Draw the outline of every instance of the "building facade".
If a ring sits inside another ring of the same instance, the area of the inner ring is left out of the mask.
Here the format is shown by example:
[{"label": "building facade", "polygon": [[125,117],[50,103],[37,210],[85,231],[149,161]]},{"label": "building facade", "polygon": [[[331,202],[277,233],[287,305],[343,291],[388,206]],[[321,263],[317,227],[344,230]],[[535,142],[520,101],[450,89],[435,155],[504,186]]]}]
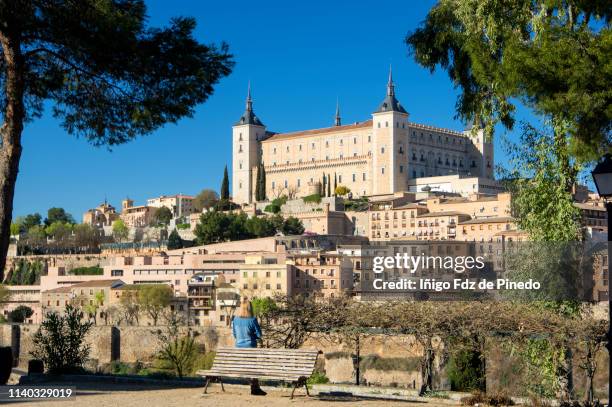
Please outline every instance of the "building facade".
[{"label": "building facade", "polygon": [[266,194],[268,198],[283,195],[305,196],[317,191],[324,177],[336,184],[348,187],[356,197],[385,194],[408,190],[413,179],[454,174],[493,180],[493,144],[484,138],[483,131],[478,128],[469,128],[462,132],[409,122],[409,114],[396,98],[393,80],[390,72],[385,98],[369,120],[342,126],[338,110],[334,127],[287,133],[271,133],[255,114],[249,89],[245,111],[232,130],[233,157],[232,162],[233,201],[242,204],[254,202],[258,167],[263,164],[265,171]]}]

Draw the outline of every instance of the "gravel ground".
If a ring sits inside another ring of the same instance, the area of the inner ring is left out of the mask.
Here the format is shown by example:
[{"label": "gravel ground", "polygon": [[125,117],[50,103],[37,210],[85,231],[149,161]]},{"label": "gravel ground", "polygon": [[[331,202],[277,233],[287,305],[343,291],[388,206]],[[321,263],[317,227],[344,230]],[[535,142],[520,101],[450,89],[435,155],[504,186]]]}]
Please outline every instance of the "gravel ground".
[{"label": "gravel ground", "polygon": [[348,397],[333,398],[329,397],[305,397],[303,389],[297,389],[295,399],[290,400],[288,392],[265,389],[269,394],[263,397],[250,395],[246,386],[238,386],[226,385],[226,392],[222,393],[219,385],[212,385],[207,394],[203,395],[202,388],[184,388],[154,389],[144,386],[131,386],[129,390],[119,389],[115,386],[103,384],[92,388],[82,389],[77,386],[77,396],[73,403],[67,400],[59,401],[48,401],[16,403],[12,402],[8,406],[32,406],[39,403],[43,407],[65,407],[69,406],[88,407],[154,407],[163,406],[172,407],[223,406],[236,407],[260,405],[265,406],[310,406],[314,407],[335,405],[340,406],[404,406],[415,404],[431,406],[446,406],[450,404],[421,399],[415,402],[405,401],[366,399],[359,399]]}]

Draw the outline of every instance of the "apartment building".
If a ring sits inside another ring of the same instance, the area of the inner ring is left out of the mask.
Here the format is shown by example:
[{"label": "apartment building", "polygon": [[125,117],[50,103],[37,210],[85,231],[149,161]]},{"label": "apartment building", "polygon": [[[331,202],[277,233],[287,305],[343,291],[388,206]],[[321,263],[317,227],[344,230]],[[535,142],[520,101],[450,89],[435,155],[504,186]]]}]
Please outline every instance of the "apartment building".
[{"label": "apartment building", "polygon": [[344,294],[350,294],[353,287],[353,263],[339,252],[310,252],[312,253],[290,254],[291,261],[292,259],[294,276],[293,281],[293,293],[308,296],[316,296],[332,298],[340,296]]},{"label": "apartment building", "polygon": [[179,194],[169,196],[163,195],[153,198],[147,200],[147,207],[159,208],[164,207],[169,208],[175,218],[189,216],[193,211],[193,204],[194,196]]}]

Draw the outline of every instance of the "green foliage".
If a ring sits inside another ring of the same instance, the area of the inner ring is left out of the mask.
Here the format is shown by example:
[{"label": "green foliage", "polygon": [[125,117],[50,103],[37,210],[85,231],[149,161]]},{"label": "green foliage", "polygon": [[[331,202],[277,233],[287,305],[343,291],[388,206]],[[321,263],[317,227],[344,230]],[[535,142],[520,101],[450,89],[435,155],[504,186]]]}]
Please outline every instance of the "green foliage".
[{"label": "green foliage", "polygon": [[45,232],[47,236],[57,241],[67,240],[72,234],[73,226],[72,224],[60,221],[54,221],[45,228]]},{"label": "green foliage", "polygon": [[366,197],[362,197],[362,198],[350,200],[346,200],[344,201],[344,205],[345,211],[355,211],[360,212],[365,211],[368,209],[369,205],[368,199]]},{"label": "green foliage", "polygon": [[26,259],[21,259],[16,262],[14,269],[7,280],[7,285],[33,285],[39,283],[44,267],[43,262],[36,260],[31,262]]},{"label": "green foliage", "polygon": [[344,196],[348,195],[351,191],[348,187],[341,185],[340,185],[336,187],[334,191],[335,195],[340,196]]},{"label": "green foliage", "polygon": [[44,222],[47,227],[55,223],[67,224],[71,225],[75,223],[74,219],[71,214],[67,213],[64,208],[51,207],[53,208],[48,209],[47,217]]},{"label": "green foliage", "polygon": [[29,214],[24,217],[19,217],[15,219],[14,223],[20,226],[22,232],[28,232],[32,227],[36,226],[40,226],[42,222],[42,217],[38,212],[33,214]]},{"label": "green foliage", "polygon": [[219,200],[219,196],[217,192],[213,190],[209,189],[204,189],[196,195],[192,203],[193,208],[198,212],[202,212],[205,209],[209,209],[215,207],[215,206]]},{"label": "green foliage", "polygon": [[451,385],[451,390],[458,391],[484,390],[484,381],[486,377],[485,372],[482,371],[483,366],[480,354],[472,350],[459,350],[452,354],[446,371]]},{"label": "green foliage", "polygon": [[259,163],[257,169],[256,179],[255,194],[255,198],[257,202],[264,201],[266,200],[266,188],[265,190],[266,183],[266,179],[265,168],[263,163]]},{"label": "green foliage", "polygon": [[174,229],[170,234],[168,238],[168,241],[167,246],[168,250],[174,250],[179,249],[183,247],[183,242],[181,238],[176,229]]},{"label": "green foliage", "polygon": [[170,209],[164,206],[156,209],[152,217],[151,222],[151,226],[159,226],[164,227],[168,225],[172,219],[173,215]]},{"label": "green foliage", "polygon": [[242,213],[227,213],[216,211],[210,211],[201,215],[200,220],[194,231],[199,244],[206,244],[247,239],[261,237],[271,236],[278,232],[286,234],[300,234],[304,232],[303,224],[298,219],[290,217],[284,220],[280,215],[265,217],[256,217],[248,218],[246,214]]},{"label": "green foliage", "polygon": [[308,378],[307,383],[308,386],[311,386],[315,384],[324,384],[329,383],[329,379],[325,374],[321,372],[316,371]]},{"label": "green foliage", "polygon": [[304,197],[302,199],[304,203],[320,203],[321,201],[321,196],[319,193],[315,193]]},{"label": "green foliage", "polygon": [[268,205],[264,208],[264,211],[270,213],[277,214],[281,212],[281,208],[287,201],[288,197],[284,195],[283,196],[276,198]]},{"label": "green foliage", "polygon": [[227,164],[224,169],[224,172],[220,190],[220,196],[221,200],[225,200],[225,201],[229,200],[230,195],[229,190],[229,179],[228,175]]},{"label": "green foliage", "polygon": [[34,347],[30,354],[35,358],[42,360],[50,373],[61,374],[78,371],[89,356],[90,346],[85,343],[85,337],[93,324],[83,320],[83,312],[77,308],[67,305],[63,314],[52,312],[48,313],[33,338]]},{"label": "green foliage", "polygon": [[612,113],[610,108],[612,81],[610,55],[612,51],[612,32],[609,25],[610,7],[598,2],[507,1],[485,0],[440,0],[430,11],[422,25],[408,36],[406,41],[417,62],[432,71],[439,67],[447,73],[460,92],[457,103],[457,115],[467,121],[483,121],[487,134],[492,135],[494,124],[499,121],[507,128],[513,128],[516,102],[524,103],[535,112],[552,118],[559,123],[567,123],[573,153],[584,160],[592,159],[609,150]]},{"label": "green foliage", "polygon": [[98,266],[91,266],[89,267],[78,267],[73,269],[68,272],[69,275],[103,275],[103,268],[102,268]]},{"label": "green foliage", "polygon": [[194,361],[193,365],[192,374],[199,370],[208,370],[212,367],[216,352],[207,352],[205,353],[198,353]]},{"label": "green foliage", "polygon": [[20,234],[22,230],[21,229],[21,225],[16,223],[11,223],[10,228],[10,232],[11,236],[16,236]]},{"label": "green foliage", "polygon": [[277,306],[274,300],[265,296],[264,298],[253,298],[251,301],[253,311],[253,315],[258,318],[260,318],[268,314],[277,308]]},{"label": "green foliage", "polygon": [[137,286],[138,291],[137,300],[139,307],[146,312],[153,321],[153,325],[157,325],[160,316],[164,309],[168,307],[174,296],[171,287],[165,284],[145,284]]},{"label": "green foliage", "polygon": [[1,284],[0,285],[0,303],[8,301],[11,295],[10,291],[9,291],[5,285]]},{"label": "green foliage", "polygon": [[118,219],[114,221],[112,225],[112,229],[113,237],[120,242],[127,239],[129,235],[129,229],[122,219]]},{"label": "green foliage", "polygon": [[291,216],[285,219],[281,227],[281,232],[285,235],[299,235],[303,234],[305,229],[302,223],[299,219]]},{"label": "green foliage", "polygon": [[10,322],[21,323],[25,322],[29,318],[33,315],[33,311],[29,306],[20,305],[8,313],[8,318]]},{"label": "green foliage", "polygon": [[176,228],[180,230],[185,230],[190,229],[191,225],[188,223],[178,223],[177,225],[176,223]]},{"label": "green foliage", "polygon": [[579,209],[573,205],[571,188],[575,179],[563,168],[574,165],[567,162],[565,146],[559,146],[559,140],[553,135],[538,131],[529,125],[525,125],[519,143],[508,146],[512,170],[506,171],[505,175],[508,180],[507,185],[513,193],[512,200],[512,213],[517,218],[519,228],[528,232],[532,241],[548,241],[567,242],[580,240]]}]

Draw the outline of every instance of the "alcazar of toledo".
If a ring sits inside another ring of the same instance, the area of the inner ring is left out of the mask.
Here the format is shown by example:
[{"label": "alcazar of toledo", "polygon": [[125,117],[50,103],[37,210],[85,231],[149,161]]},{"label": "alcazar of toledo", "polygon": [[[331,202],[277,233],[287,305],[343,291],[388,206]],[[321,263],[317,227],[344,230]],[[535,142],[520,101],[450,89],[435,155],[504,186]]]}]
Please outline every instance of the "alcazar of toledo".
[{"label": "alcazar of toledo", "polygon": [[258,165],[264,164],[266,177],[266,194],[268,198],[290,193],[297,197],[309,195],[317,191],[324,176],[337,179],[337,184],[348,187],[354,196],[366,196],[390,194],[397,192],[415,190],[415,180],[426,177],[447,176],[453,174],[461,178],[468,177],[491,182],[493,178],[494,157],[492,143],[484,139],[482,130],[469,128],[462,132],[411,122],[407,111],[396,98],[393,80],[390,71],[385,98],[368,120],[342,126],[338,108],[334,126],[326,128],[286,133],[271,133],[254,113],[250,92],[247,97],[245,111],[233,128],[233,198],[236,203],[252,203],[255,199],[255,188]]}]

